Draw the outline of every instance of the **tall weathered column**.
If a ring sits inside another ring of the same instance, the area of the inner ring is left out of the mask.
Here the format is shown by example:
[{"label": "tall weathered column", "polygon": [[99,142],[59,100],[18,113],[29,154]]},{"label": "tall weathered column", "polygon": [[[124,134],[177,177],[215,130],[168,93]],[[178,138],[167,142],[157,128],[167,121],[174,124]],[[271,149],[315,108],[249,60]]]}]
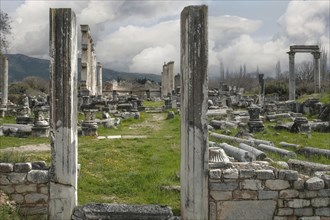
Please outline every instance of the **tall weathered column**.
[{"label": "tall weathered column", "polygon": [[169,81],[168,72],[168,67],[166,63],[165,62],[163,66],[162,79],[162,95],[163,97],[168,95],[168,79]]},{"label": "tall weathered column", "polygon": [[264,105],[264,99],[265,93],[264,78],[264,74],[260,74],[258,75],[259,79],[259,103],[261,106],[262,108]]},{"label": "tall weathered column", "polygon": [[295,61],[294,63],[295,56],[295,52],[287,52],[289,55],[289,100],[295,100]]},{"label": "tall weathered column", "polygon": [[90,41],[89,29],[90,30],[88,25],[80,25],[82,37],[81,44],[81,50],[82,48],[81,55],[81,65],[80,84],[80,94],[83,95],[88,95],[89,85],[90,81],[89,80],[89,73],[90,69],[89,60],[91,48]]},{"label": "tall weathered column", "polygon": [[6,56],[2,55],[0,57],[1,66],[0,69],[0,83],[2,95],[1,98],[1,103],[0,103],[2,107],[6,107],[7,106],[8,98],[8,60]]},{"label": "tall weathered column", "polygon": [[320,52],[313,52],[312,55],[313,53],[314,61],[314,91],[315,93],[319,93],[321,89],[321,85],[320,68]]},{"label": "tall weathered column", "polygon": [[103,90],[102,85],[102,64],[99,62],[97,62],[97,94],[98,96],[102,96],[102,88]]},{"label": "tall weathered column", "polygon": [[91,62],[91,93],[92,95],[96,95],[97,76],[96,74],[97,74],[96,70],[97,66],[96,55],[94,44],[92,44]]},{"label": "tall weathered column", "polygon": [[208,139],[207,118],[206,114],[208,105],[207,103],[208,99],[207,69],[208,63],[208,51],[207,16],[208,9],[206,5],[200,6],[191,6],[185,7],[181,13],[181,89],[181,166],[180,171],[181,193],[181,215],[182,219],[208,219]]},{"label": "tall weathered column", "polygon": [[77,146],[78,142],[77,135],[77,40],[76,17],[74,12],[70,9],[61,9],[50,9],[50,59],[51,81],[50,91],[51,95],[51,113],[50,117],[52,142],[51,147],[51,157],[52,155],[50,174],[50,189],[49,212],[49,219],[70,219],[74,208],[77,204]]},{"label": "tall weathered column", "polygon": [[168,71],[168,78],[169,76],[168,83],[168,92],[172,94],[172,93],[174,90],[174,61],[171,61],[167,63]]}]

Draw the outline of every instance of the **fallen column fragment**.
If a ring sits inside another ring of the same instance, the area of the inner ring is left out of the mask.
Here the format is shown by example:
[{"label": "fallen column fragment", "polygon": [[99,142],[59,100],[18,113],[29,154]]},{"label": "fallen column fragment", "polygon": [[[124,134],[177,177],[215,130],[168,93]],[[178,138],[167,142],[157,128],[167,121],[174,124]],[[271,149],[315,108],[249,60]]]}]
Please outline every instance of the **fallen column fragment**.
[{"label": "fallen column fragment", "polygon": [[240,162],[250,162],[253,160],[254,156],[249,152],[228,144],[226,143],[221,143],[221,144],[213,142],[210,142],[212,146],[217,147],[219,147],[223,149],[227,155],[232,157]]},{"label": "fallen column fragment", "polygon": [[257,149],[253,147],[243,143],[240,143],[239,145],[239,149],[240,148],[249,152],[254,155],[256,160],[262,160],[266,158],[267,156],[264,152]]},{"label": "fallen column fragment", "polygon": [[232,166],[232,163],[229,158],[224,151],[224,150],[219,147],[214,147],[212,146],[216,143],[213,142],[209,142],[209,168],[228,168]]},{"label": "fallen column fragment", "polygon": [[215,133],[210,133],[210,136],[215,138],[217,139],[229,141],[233,141],[239,143],[244,143],[252,146],[256,146],[260,144],[273,145],[272,142],[268,141],[261,140],[257,139],[246,139],[234,137],[226,135]]},{"label": "fallen column fragment", "polygon": [[297,149],[300,148],[300,145],[296,144],[289,143],[285,142],[280,142],[279,144],[283,147],[287,147],[285,148],[290,147]]},{"label": "fallen column fragment", "polygon": [[304,161],[293,159],[289,159],[287,163],[288,163],[290,169],[295,170],[310,176],[314,174],[317,171],[330,171],[330,165],[327,165],[316,163]]},{"label": "fallen column fragment", "polygon": [[317,148],[309,147],[303,147],[296,151],[298,153],[308,155],[323,155],[328,158],[330,158],[330,150]]},{"label": "fallen column fragment", "polygon": [[259,144],[257,148],[260,150],[264,150],[266,151],[275,153],[285,157],[294,158],[296,157],[296,154],[294,152],[283,149],[268,145],[263,144]]}]

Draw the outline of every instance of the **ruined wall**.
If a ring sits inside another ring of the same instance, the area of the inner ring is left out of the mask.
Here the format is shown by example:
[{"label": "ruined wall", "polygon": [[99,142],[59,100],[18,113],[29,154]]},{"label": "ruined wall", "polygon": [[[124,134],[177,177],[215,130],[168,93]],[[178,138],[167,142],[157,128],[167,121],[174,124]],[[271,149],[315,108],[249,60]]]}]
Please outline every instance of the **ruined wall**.
[{"label": "ruined wall", "polygon": [[[307,177],[303,179],[296,171],[288,170],[280,170],[267,168],[261,164],[252,168],[250,163],[250,167],[240,167],[236,165],[231,168],[223,169],[211,169],[209,172],[209,220],[220,219],[272,219],[276,220],[293,219],[312,219],[330,219],[330,191],[329,180],[324,180],[317,177]],[[249,163],[240,163],[240,165],[245,164]]]},{"label": "ruined wall", "polygon": [[49,177],[47,168],[45,162],[38,162],[34,163],[0,163],[0,190],[4,191],[11,199],[15,201],[20,212],[23,216],[26,215],[35,219],[46,219],[48,214],[49,188]]}]

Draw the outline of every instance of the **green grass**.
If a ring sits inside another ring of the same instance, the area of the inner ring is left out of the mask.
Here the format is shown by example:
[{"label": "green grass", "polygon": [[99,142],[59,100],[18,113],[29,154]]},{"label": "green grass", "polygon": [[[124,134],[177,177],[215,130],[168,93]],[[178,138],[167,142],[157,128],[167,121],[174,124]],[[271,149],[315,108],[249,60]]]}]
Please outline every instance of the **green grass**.
[{"label": "green grass", "polygon": [[0,117],[0,125],[5,124],[16,124],[16,118],[13,116],[7,116],[3,118]]},{"label": "green grass", "polygon": [[39,138],[33,137],[21,138],[5,136],[2,136],[0,140],[0,149],[11,147],[18,147],[20,146],[34,144],[49,143],[49,139],[47,138]]},{"label": "green grass", "polygon": [[3,220],[20,220],[22,219],[18,212],[18,210],[7,205],[1,205],[0,208],[0,219]]},{"label": "green grass", "polygon": [[164,101],[163,100],[161,101],[143,101],[143,106],[146,107],[162,107],[164,105]]},{"label": "green grass", "polygon": [[320,102],[325,103],[330,103],[330,93],[313,93],[315,94],[305,95],[304,95],[300,97],[296,100],[298,103],[302,103],[309,99],[316,98],[316,99],[320,99]]},{"label": "green grass", "polygon": [[[84,204],[92,202],[103,203],[152,204],[168,205],[172,207],[175,214],[179,215],[180,211],[180,194],[176,192],[161,191],[160,187],[166,185],[180,185],[179,181],[177,177],[180,165],[180,116],[176,114],[174,119],[170,120],[166,120],[166,113],[141,113],[141,119],[131,119],[123,120],[120,126],[116,129],[107,129],[102,126],[99,127],[98,134],[106,136],[111,135],[148,135],[147,139],[116,139],[112,140],[108,139],[99,140],[94,137],[79,137],[78,156],[78,160],[81,165],[78,184],[78,198],[79,204]],[[323,133],[313,132],[309,135],[303,134],[295,134],[284,131],[276,131],[271,127],[272,123],[265,123],[266,131],[254,134],[255,138],[267,140],[274,142],[276,147],[280,147],[279,142],[283,141],[308,146],[329,149],[330,138],[329,133]],[[21,140],[17,138],[5,137],[1,137],[0,147],[25,145],[30,141],[46,142],[48,139],[25,138]],[[42,153],[18,155],[16,160],[23,160],[32,161],[41,160],[50,161],[50,153],[46,152]],[[299,154],[298,159],[306,160],[319,163],[330,164],[330,160],[324,157],[306,157]],[[271,158],[277,160],[285,160],[274,154],[268,154]],[[233,137],[238,130],[237,129],[230,131]],[[10,160],[14,155],[9,155],[4,158]]]},{"label": "green grass", "polygon": [[[161,191],[160,187],[164,185],[179,185],[179,181],[176,176],[179,171],[180,155],[179,121],[178,116],[173,120],[165,120],[153,122],[159,126],[152,132],[148,132],[148,139],[133,139],[99,140],[89,137],[81,137],[79,140],[79,163],[82,163],[78,184],[78,199],[80,204],[84,204],[90,202],[97,202],[139,204],[158,204],[171,206],[176,214],[179,214],[180,194],[176,192]],[[131,121],[121,125],[121,129],[125,130],[129,127],[134,125],[137,121]],[[142,128],[137,130],[131,130],[133,134],[145,134]],[[152,115],[149,115],[139,120],[153,120]],[[109,130],[108,135],[116,133],[118,131]],[[127,135],[130,130],[126,130]]]}]

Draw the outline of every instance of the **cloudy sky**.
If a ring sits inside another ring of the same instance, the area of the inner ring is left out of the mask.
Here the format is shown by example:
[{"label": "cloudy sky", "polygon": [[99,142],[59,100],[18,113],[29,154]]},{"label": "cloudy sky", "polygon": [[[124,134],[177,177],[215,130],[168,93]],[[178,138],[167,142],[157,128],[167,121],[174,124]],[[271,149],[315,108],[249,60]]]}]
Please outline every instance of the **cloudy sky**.
[{"label": "cloudy sky", "polygon": [[[15,0],[0,0],[1,10],[7,12],[12,19],[12,25],[13,39],[8,53],[20,53],[35,57],[48,59],[49,31],[49,8],[64,7],[70,7],[75,11],[78,24],[88,24],[91,29],[91,34],[96,46],[97,60],[106,67],[120,71],[141,72],[161,74],[163,62],[175,61],[175,71],[179,73],[180,63],[180,13],[185,6],[190,5],[207,4],[209,9],[209,74],[219,74],[219,65],[221,60],[230,71],[239,71],[240,65],[246,65],[248,72],[255,71],[257,67],[267,76],[273,76],[275,63],[280,60],[283,72],[288,68],[288,57],[287,53],[291,44],[321,44],[329,53],[330,43],[329,15],[330,5],[329,0],[286,1],[282,0],[274,1],[267,0],[249,1],[224,1],[220,0],[206,1],[190,1],[178,0],[174,1],[160,0],[149,1],[117,0],[63,0],[51,1],[33,0],[29,1]],[[312,60],[311,55],[298,54],[295,61]]]}]

